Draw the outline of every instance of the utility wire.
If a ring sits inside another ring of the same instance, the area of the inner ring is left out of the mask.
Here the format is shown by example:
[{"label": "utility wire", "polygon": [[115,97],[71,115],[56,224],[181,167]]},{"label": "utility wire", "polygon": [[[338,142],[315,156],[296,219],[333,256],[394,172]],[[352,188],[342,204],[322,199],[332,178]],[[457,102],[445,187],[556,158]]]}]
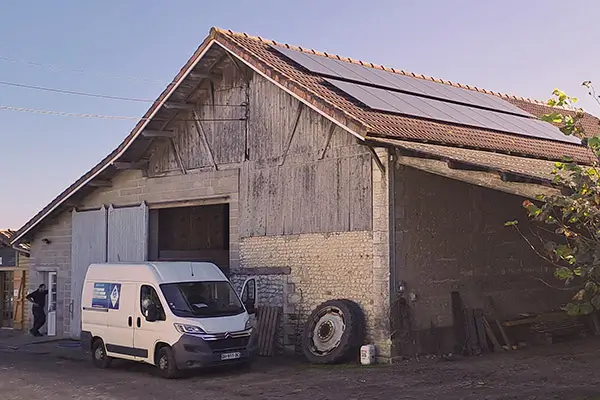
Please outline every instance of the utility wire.
[{"label": "utility wire", "polygon": [[133,76],[118,76],[105,73],[93,72],[80,69],[69,68],[55,65],[46,64],[13,58],[0,55],[0,60],[7,61],[7,62],[23,64],[38,67],[60,71],[77,73],[90,75],[100,77],[104,77],[116,79],[132,80],[139,81],[157,83],[165,83],[161,81],[156,80]]},{"label": "utility wire", "polygon": [[74,117],[89,118],[100,119],[123,120],[144,120],[145,118],[126,116],[98,115],[100,114],[75,113],[56,111],[39,109],[18,107],[0,105],[0,111],[12,111],[34,113],[39,114],[50,115],[65,116]]},{"label": "utility wire", "polygon": [[98,94],[83,92],[74,91],[45,87],[30,85],[16,83],[3,81],[0,81],[0,85],[31,89],[58,93],[65,94],[82,96],[100,98],[126,101],[141,102],[154,103],[154,100],[146,99],[123,97]]},{"label": "utility wire", "polygon": [[[62,94],[82,96],[115,100],[129,101],[136,102],[155,103],[158,101],[147,99],[108,95],[68,90],[39,86],[4,81],[0,81],[0,85],[22,88],[58,93]],[[234,104],[208,104],[212,107],[240,107],[244,105],[240,104],[241,105]]]},{"label": "utility wire", "polygon": [[[151,118],[128,116],[124,116],[106,115],[86,113],[76,113],[57,111],[40,109],[19,107],[0,105],[0,111],[11,111],[31,113],[45,115],[49,115],[73,117],[112,120],[134,120],[139,121],[147,120]],[[178,119],[179,122],[192,122],[199,121],[214,122],[237,121],[243,121],[247,119],[241,117],[239,118],[220,118],[192,119]],[[152,119],[156,121],[163,121],[162,119],[154,118]]]}]

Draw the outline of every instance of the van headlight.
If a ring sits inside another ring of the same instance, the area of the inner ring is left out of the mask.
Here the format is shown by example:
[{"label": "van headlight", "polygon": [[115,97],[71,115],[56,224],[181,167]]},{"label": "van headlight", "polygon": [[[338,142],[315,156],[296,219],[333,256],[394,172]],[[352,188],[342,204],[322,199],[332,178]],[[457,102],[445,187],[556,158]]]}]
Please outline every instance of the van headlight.
[{"label": "van headlight", "polygon": [[244,330],[247,330],[252,328],[252,323],[250,319],[247,319],[246,321]]},{"label": "van headlight", "polygon": [[204,334],[205,332],[203,329],[197,326],[193,325],[182,324],[178,323],[174,323],[174,328],[181,333],[188,334]]}]

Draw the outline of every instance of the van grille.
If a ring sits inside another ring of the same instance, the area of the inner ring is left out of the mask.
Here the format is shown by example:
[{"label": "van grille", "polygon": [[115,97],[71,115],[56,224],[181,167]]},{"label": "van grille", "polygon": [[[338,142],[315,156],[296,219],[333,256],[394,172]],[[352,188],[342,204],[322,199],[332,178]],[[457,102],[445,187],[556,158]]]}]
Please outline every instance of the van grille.
[{"label": "van grille", "polygon": [[245,348],[249,341],[249,335],[244,337],[223,339],[211,341],[207,341],[207,342],[212,351],[219,351],[228,349],[232,349]]}]

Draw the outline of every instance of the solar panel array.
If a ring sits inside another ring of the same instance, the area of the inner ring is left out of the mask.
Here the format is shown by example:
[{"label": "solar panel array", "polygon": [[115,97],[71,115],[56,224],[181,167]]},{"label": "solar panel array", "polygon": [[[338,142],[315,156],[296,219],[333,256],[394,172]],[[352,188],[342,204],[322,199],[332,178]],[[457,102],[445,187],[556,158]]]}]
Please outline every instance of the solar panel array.
[{"label": "solar panel array", "polygon": [[551,124],[544,122],[506,101],[496,96],[378,69],[281,47],[272,46],[279,52],[311,72],[322,75],[329,84],[349,95],[371,109],[474,127],[563,142],[580,144],[580,140],[571,136],[566,136],[557,128]]}]

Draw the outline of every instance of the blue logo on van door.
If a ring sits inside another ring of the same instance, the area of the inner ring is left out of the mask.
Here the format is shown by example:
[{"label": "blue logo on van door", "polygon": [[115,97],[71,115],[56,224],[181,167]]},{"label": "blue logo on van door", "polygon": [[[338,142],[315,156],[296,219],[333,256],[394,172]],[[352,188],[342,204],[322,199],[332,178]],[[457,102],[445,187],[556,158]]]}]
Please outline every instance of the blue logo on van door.
[{"label": "blue logo on van door", "polygon": [[112,309],[119,310],[119,305],[121,284],[115,283],[94,283],[94,287],[92,297],[92,308],[99,308]]}]

